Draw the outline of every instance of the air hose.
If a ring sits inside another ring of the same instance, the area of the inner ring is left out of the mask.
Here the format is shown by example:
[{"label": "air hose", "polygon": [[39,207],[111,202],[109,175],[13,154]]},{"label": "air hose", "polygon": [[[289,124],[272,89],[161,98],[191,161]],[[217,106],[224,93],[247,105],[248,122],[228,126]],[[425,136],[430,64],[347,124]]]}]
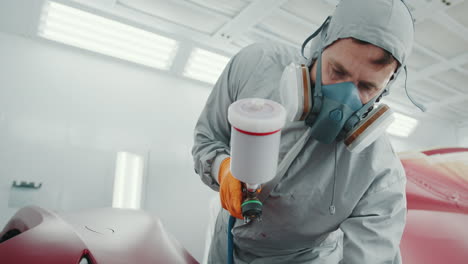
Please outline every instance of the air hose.
[{"label": "air hose", "polygon": [[234,251],[233,244],[233,240],[232,229],[234,226],[235,221],[235,217],[231,215],[230,215],[228,224],[227,233],[227,240],[228,238],[227,245],[227,263],[229,264],[233,264],[233,249]]}]

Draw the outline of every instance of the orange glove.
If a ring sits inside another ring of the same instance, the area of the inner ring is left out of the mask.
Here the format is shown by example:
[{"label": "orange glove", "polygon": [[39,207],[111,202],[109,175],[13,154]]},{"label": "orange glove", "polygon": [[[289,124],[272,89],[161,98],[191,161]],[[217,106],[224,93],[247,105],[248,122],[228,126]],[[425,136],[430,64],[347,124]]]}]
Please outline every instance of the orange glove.
[{"label": "orange glove", "polygon": [[243,196],[241,182],[232,176],[230,169],[231,158],[225,158],[221,163],[219,170],[218,177],[218,181],[220,185],[219,193],[222,207],[230,212],[231,215],[239,219],[243,219],[241,207]]}]

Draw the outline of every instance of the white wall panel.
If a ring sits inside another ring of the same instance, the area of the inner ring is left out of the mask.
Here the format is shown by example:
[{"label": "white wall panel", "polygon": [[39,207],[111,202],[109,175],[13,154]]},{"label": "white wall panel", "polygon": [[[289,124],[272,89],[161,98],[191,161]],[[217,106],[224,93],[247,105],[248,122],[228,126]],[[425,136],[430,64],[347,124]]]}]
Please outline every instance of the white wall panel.
[{"label": "white wall panel", "polygon": [[177,78],[155,70],[38,39],[34,40],[0,32],[0,126],[0,220],[1,228],[17,209],[8,207],[11,184],[15,178],[42,182],[43,186],[38,192],[35,204],[54,210],[71,211],[85,208],[108,207],[112,205],[112,189],[116,151],[127,151],[146,154],[149,161],[147,172],[146,197],[143,208],[160,217],[167,228],[197,259],[201,260],[205,230],[207,222],[208,200],[214,192],[203,184],[194,172],[190,151],[193,144],[193,128],[210,90],[207,86]]},{"label": "white wall panel", "polygon": [[459,146],[458,140],[457,129],[452,123],[434,118],[427,117],[425,118],[420,118],[418,125],[413,133],[407,138],[401,138],[392,136],[390,139],[394,148],[397,152],[412,150],[422,150],[443,147],[455,147]]},{"label": "white wall panel", "polygon": [[459,146],[468,148],[468,127],[461,127],[463,128],[459,128],[458,130]]}]

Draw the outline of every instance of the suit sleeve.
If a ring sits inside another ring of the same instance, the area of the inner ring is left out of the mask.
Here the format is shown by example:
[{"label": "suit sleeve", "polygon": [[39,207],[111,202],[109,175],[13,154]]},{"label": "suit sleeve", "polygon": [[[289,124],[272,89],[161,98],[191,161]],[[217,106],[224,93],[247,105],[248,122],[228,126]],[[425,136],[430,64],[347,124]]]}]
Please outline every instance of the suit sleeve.
[{"label": "suit sleeve", "polygon": [[192,154],[194,161],[195,172],[199,175],[204,183],[214,190],[219,191],[219,186],[217,179],[217,175],[213,175],[213,171],[218,171],[213,166],[230,154],[230,138],[231,128],[227,118],[228,106],[238,99],[240,93],[249,82],[257,66],[261,61],[263,54],[263,50],[259,44],[255,44],[245,48],[233,57],[227,65],[214,86],[212,91],[199,118],[194,131],[194,145],[192,149]]}]

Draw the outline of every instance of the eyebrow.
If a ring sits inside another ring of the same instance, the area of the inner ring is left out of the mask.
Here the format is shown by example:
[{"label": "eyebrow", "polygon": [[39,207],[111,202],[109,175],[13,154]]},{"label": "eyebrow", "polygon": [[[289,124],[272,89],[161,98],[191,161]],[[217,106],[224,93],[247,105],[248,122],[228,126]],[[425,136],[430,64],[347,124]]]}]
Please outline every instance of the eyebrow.
[{"label": "eyebrow", "polygon": [[343,65],[331,58],[330,59],[331,63],[336,69],[337,67],[337,70],[343,73],[343,74],[347,76],[351,76],[351,75],[347,69],[346,71],[346,69]]},{"label": "eyebrow", "polygon": [[359,82],[359,83],[366,86],[371,89],[376,90],[380,90],[380,88],[378,88],[376,84],[372,82],[362,81]]},{"label": "eyebrow", "polygon": [[[330,58],[330,61],[331,63],[336,69],[337,70],[341,72],[346,76],[351,76],[350,72],[341,64],[337,61],[333,60],[335,59]],[[373,82],[363,81],[359,81],[359,83],[369,88],[378,90],[379,89],[377,85]]]}]

